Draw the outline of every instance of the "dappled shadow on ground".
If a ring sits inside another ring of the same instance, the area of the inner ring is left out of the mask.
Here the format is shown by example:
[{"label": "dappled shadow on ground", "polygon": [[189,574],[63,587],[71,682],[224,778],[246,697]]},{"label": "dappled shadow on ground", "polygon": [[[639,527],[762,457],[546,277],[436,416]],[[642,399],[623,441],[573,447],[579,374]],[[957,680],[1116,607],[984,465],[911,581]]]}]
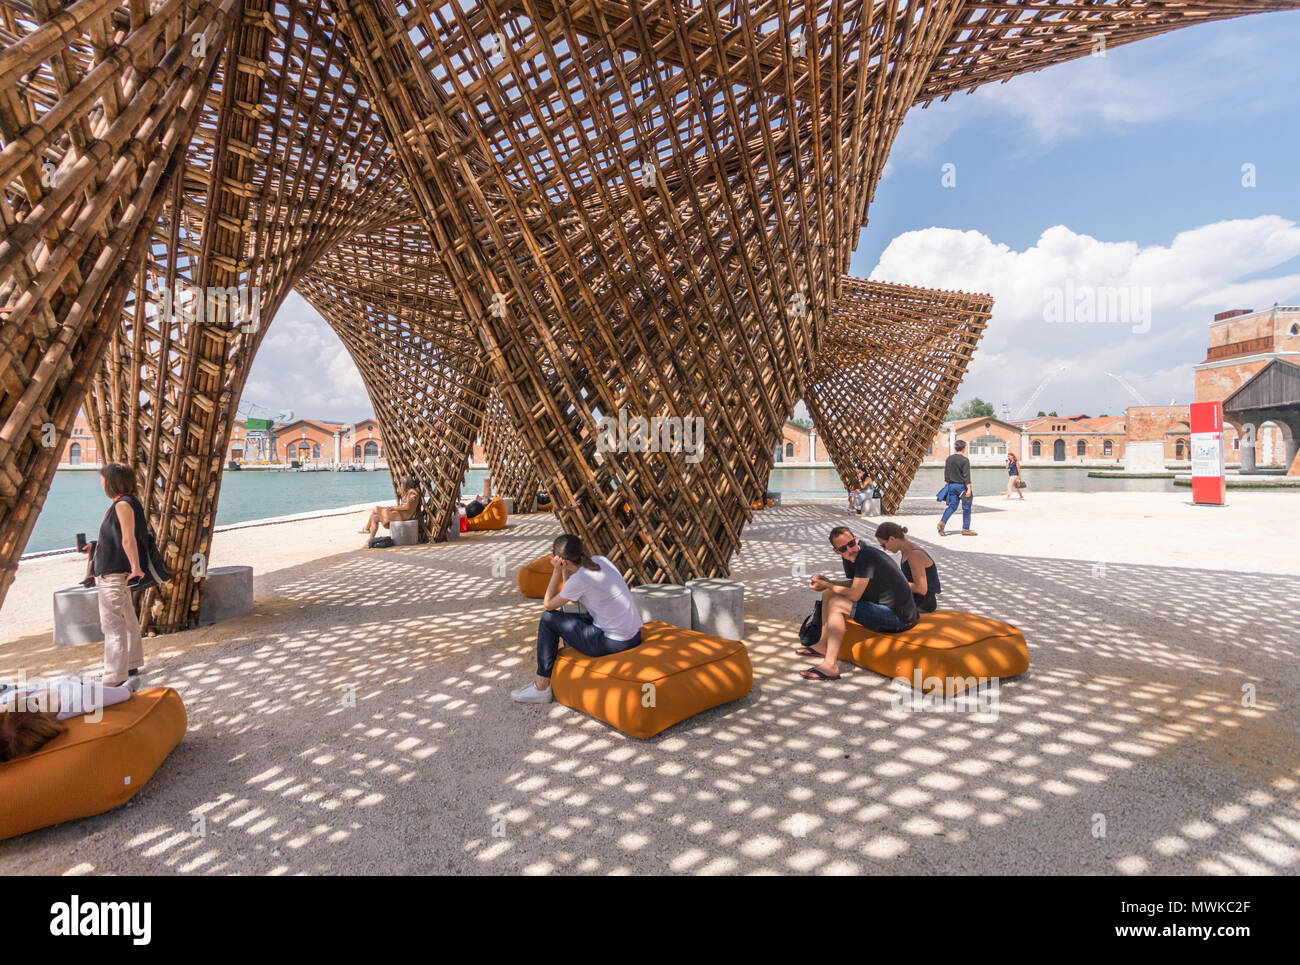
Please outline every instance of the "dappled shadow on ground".
[{"label": "dappled shadow on ground", "polygon": [[[753,694],[639,742],[565,707],[513,705],[507,692],[530,678],[538,603],[518,594],[513,571],[548,549],[555,520],[438,545],[356,553],[273,574],[259,590],[273,619],[241,623],[234,638],[174,654],[152,668],[155,680],[178,688],[191,714],[191,731],[151,783],[125,809],[0,844],[0,871],[39,870],[81,873],[669,872],[686,873],[1294,873],[1300,865],[1300,772],[1295,763],[1296,636],[1287,617],[1300,601],[1300,580],[1270,575],[1262,606],[1259,576],[951,552],[929,544],[944,577],[944,607],[978,611],[1022,626],[1033,654],[1030,674],[1001,685],[995,711],[906,710],[889,680],[844,664],[844,679],[825,685],[799,679],[794,632],[813,596],[791,572],[796,549],[809,546],[808,570],[839,570],[824,534],[839,515],[821,507],[792,506],[761,512],[746,530],[733,574],[747,584],[747,642],[756,668]],[[853,517],[854,531],[867,536],[875,524]]]}]

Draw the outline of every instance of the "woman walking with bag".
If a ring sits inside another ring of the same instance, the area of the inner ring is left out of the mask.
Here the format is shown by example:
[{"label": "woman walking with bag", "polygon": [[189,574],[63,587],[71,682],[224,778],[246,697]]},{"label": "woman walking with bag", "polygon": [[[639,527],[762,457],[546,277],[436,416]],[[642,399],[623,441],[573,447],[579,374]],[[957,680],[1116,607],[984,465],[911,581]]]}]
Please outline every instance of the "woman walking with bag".
[{"label": "woman walking with bag", "polygon": [[100,471],[102,487],[112,501],[102,523],[94,552],[94,563],[101,627],[104,634],[104,669],[102,681],[105,686],[121,686],[134,682],[144,658],[141,633],[129,581],[146,578],[142,564],[148,541],[144,508],[135,495],[136,479],[133,470],[121,463],[108,463]]},{"label": "woman walking with bag", "polygon": [[1008,482],[1004,498],[1009,500],[1013,494],[1018,494],[1020,499],[1024,499],[1023,492],[1024,484],[1020,474],[1020,467],[1017,459],[1013,453],[1008,452],[1007,460]]}]

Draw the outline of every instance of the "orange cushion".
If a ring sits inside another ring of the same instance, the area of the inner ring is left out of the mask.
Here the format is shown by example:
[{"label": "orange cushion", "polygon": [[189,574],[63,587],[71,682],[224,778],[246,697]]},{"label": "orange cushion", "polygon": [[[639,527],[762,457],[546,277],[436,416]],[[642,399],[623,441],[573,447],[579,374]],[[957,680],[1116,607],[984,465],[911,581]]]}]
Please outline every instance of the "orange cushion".
[{"label": "orange cushion", "polygon": [[83,716],[66,720],[67,730],[30,755],[0,764],[0,840],[41,828],[107,811],[125,803],[144,786],[187,731],[187,715],[180,697],[172,688],[152,688],[138,692],[123,702],[103,709],[100,721],[92,723]]},{"label": "orange cushion", "polygon": [[869,630],[854,621],[848,620],[840,658],[891,678],[905,678],[915,685],[918,671],[925,690],[936,685],[923,683],[929,678],[941,678],[946,695],[959,693],[976,683],[977,678],[1003,678],[1025,673],[1029,666],[1029,654],[1023,633],[1017,627],[992,619],[959,611],[938,610],[931,613],[922,613],[915,627],[900,633],[880,633]]},{"label": "orange cushion", "polygon": [[[518,585],[521,592],[525,597],[541,599],[545,597],[545,592],[553,571],[551,563],[552,555],[548,553],[529,563],[519,569],[517,576]],[[562,577],[559,586],[564,586]]]},{"label": "orange cushion", "polygon": [[613,655],[589,657],[570,647],[561,648],[550,678],[556,701],[590,715],[634,737],[645,739],[703,711],[746,696],[752,687],[752,668],[745,644],[653,621],[642,626],[642,641],[637,647]]},{"label": "orange cushion", "polygon": [[498,530],[505,527],[507,518],[506,506],[503,499],[499,497],[493,497],[480,514],[467,520],[467,531],[476,531]]}]

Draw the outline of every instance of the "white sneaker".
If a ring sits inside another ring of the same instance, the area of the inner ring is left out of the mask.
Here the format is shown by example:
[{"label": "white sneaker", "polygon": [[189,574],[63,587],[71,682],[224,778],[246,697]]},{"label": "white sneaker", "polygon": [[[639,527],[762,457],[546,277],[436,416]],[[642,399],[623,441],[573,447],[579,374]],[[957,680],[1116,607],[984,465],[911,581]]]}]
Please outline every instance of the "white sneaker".
[{"label": "white sneaker", "polygon": [[544,690],[539,690],[534,680],[524,687],[511,692],[511,698],[517,702],[528,703],[547,703],[553,701],[552,688],[548,687]]}]

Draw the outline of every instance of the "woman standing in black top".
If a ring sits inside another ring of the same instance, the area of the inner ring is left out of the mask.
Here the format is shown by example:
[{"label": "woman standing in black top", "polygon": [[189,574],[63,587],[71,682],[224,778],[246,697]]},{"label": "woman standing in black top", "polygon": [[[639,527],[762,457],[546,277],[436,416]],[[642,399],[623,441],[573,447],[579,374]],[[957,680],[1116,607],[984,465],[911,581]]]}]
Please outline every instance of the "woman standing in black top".
[{"label": "woman standing in black top", "polygon": [[94,570],[98,592],[99,613],[105,648],[103,682],[105,686],[120,686],[128,683],[143,662],[142,636],[128,581],[144,577],[141,559],[147,539],[144,508],[135,495],[136,481],[134,471],[122,463],[108,463],[100,471],[103,488],[112,501],[102,523],[94,552]]},{"label": "woman standing in black top", "polygon": [[937,595],[942,591],[935,562],[926,552],[907,538],[907,527],[888,520],[877,527],[875,536],[884,551],[901,554],[901,569],[908,582],[918,609],[922,612],[934,612],[937,608]]}]

